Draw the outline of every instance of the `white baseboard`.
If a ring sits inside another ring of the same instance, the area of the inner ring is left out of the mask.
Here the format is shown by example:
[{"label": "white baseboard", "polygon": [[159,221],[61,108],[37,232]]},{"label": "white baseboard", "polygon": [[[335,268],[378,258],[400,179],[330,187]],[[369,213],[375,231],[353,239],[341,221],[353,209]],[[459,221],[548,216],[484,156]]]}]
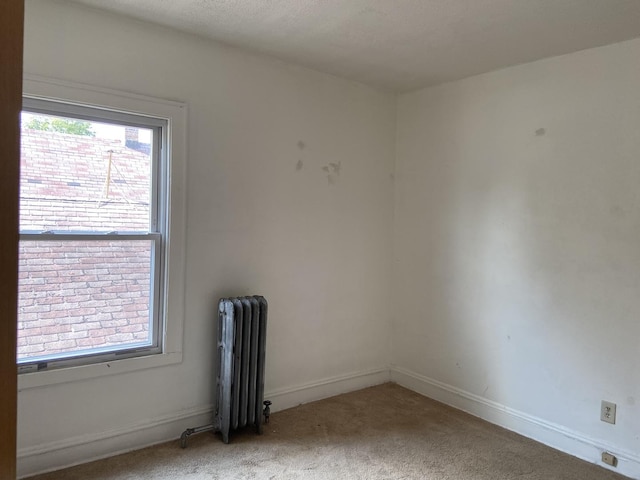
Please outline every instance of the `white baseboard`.
[{"label": "white baseboard", "polygon": [[[397,366],[393,366],[390,373],[391,381],[423,395],[461,410],[561,451],[611,470],[634,479],[640,479],[640,457],[636,454],[605,443],[564,427],[510,408],[506,406]],[[601,454],[604,451],[612,452],[618,459],[617,469],[601,463]]]},{"label": "white baseboard", "polygon": [[64,468],[116,455],[178,438],[186,428],[211,423],[212,405],[188,410],[171,415],[156,418],[124,427],[101,432],[78,436],[25,448],[18,449],[17,456],[17,467],[18,479]]},{"label": "white baseboard", "polygon": [[[64,439],[17,450],[18,479],[108,457],[175,439],[187,428],[211,423],[213,407],[209,405],[151,419],[121,428]],[[265,392],[265,398],[273,402],[272,413],[295,406],[390,381],[389,368],[382,368],[338,376],[287,388]]]},{"label": "white baseboard", "polygon": [[390,373],[388,367],[387,367],[332,377],[309,383],[281,389],[265,392],[265,399],[273,401],[272,412],[291,408],[306,403],[319,400],[337,395],[388,382],[390,381]]}]

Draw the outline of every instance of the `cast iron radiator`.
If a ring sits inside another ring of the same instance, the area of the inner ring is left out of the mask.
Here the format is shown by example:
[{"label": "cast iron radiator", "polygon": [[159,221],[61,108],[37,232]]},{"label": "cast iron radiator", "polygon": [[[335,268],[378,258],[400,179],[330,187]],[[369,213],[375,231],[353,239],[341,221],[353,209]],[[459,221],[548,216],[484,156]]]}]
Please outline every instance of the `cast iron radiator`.
[{"label": "cast iron radiator", "polygon": [[216,388],[214,418],[212,424],[188,429],[181,435],[181,447],[186,448],[188,435],[210,430],[220,431],[224,443],[229,443],[229,431],[253,425],[259,434],[262,434],[263,415],[265,423],[268,422],[271,402],[264,400],[264,380],[267,313],[267,302],[263,296],[223,298],[219,302],[219,313],[217,349]]}]

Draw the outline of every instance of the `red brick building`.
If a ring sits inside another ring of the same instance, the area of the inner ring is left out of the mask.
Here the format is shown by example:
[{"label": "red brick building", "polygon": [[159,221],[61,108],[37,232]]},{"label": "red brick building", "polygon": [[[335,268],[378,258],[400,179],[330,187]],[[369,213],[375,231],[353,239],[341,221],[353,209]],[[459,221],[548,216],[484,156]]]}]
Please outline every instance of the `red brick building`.
[{"label": "red brick building", "polygon": [[[18,358],[29,358],[63,352],[72,352],[118,345],[147,342],[149,338],[150,242],[132,241],[57,241],[49,238],[45,241],[21,240],[19,265]],[[129,148],[118,141],[92,137],[23,129],[22,136],[20,222],[22,232],[93,232],[100,234],[115,231],[145,231],[149,230],[151,157],[147,153]]]}]

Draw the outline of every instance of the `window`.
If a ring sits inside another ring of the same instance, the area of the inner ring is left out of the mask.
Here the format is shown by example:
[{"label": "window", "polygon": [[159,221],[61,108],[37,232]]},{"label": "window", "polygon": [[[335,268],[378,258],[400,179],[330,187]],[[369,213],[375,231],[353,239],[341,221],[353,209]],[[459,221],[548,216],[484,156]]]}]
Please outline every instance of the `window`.
[{"label": "window", "polygon": [[170,206],[169,120],[164,118],[40,98],[25,98],[23,103],[21,168],[18,325],[18,366],[21,373],[37,372],[65,367],[109,362],[121,359],[159,354],[170,350],[164,332],[176,330],[167,327],[168,273],[168,250]]}]

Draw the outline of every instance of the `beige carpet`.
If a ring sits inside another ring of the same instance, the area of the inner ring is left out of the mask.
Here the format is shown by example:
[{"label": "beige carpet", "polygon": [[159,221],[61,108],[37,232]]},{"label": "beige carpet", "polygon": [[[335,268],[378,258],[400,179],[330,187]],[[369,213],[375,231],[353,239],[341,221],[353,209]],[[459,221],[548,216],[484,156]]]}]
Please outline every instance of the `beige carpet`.
[{"label": "beige carpet", "polygon": [[263,436],[258,436],[249,431],[234,434],[229,445],[224,445],[218,436],[208,433],[191,436],[187,450],[180,449],[178,440],[111,458],[32,478],[39,480],[136,480],[185,479],[194,480],[275,479],[349,479],[504,480],[508,479],[545,480],[612,480],[624,477],[559,452],[392,384],[385,384],[313,403],[273,414]]}]

